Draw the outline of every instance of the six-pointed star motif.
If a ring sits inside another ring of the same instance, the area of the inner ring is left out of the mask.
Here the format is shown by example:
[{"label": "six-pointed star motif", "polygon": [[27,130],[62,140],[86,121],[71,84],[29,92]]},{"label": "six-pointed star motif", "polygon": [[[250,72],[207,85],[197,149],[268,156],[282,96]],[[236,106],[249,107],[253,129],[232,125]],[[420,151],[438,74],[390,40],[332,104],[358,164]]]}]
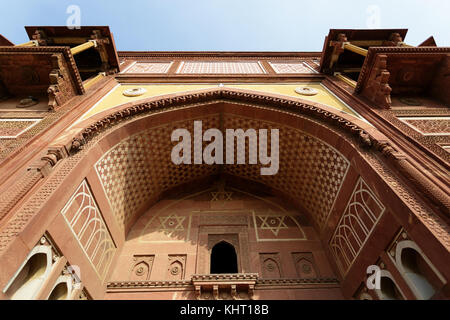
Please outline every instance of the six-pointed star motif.
[{"label": "six-pointed star motif", "polygon": [[160,225],[160,229],[158,230],[165,231],[171,231],[169,232],[184,230],[183,223],[186,218],[187,217],[179,216],[175,214],[163,217],[159,217]]}]

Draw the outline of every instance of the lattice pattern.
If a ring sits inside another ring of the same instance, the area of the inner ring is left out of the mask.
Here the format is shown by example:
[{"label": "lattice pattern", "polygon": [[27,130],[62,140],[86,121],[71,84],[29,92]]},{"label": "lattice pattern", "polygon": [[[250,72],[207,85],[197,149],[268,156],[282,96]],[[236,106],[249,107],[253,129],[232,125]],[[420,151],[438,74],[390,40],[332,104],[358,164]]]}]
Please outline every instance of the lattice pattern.
[{"label": "lattice pattern", "polygon": [[0,138],[16,138],[20,135],[28,130],[38,123],[42,119],[0,119]]},{"label": "lattice pattern", "polygon": [[167,73],[171,65],[171,62],[137,62],[124,72],[125,73]]},{"label": "lattice pattern", "polygon": [[342,274],[345,275],[357,257],[385,210],[384,206],[377,198],[361,177],[357,182],[354,190],[345,210],[343,215],[340,220],[333,236],[330,242],[330,247],[335,257],[338,266]]},{"label": "lattice pattern", "polygon": [[[125,139],[108,151],[97,163],[95,167],[114,212],[116,220],[121,227],[127,226],[130,220],[144,205],[150,198],[158,195],[163,191],[196,178],[210,175],[216,171],[217,167],[206,165],[174,165],[171,160],[171,149],[176,144],[171,142],[172,131],[179,128],[186,128],[193,134],[193,120],[176,122],[171,124],[150,129]],[[204,130],[219,127],[219,115],[204,118],[202,123]]]},{"label": "lattice pattern", "polygon": [[[349,162],[335,149],[319,140],[300,131],[286,126],[281,126],[267,122],[224,115],[224,128],[241,128],[245,131],[249,128],[260,129],[279,129],[280,142],[279,147],[279,172],[274,176],[260,176],[260,165],[225,165],[225,171],[231,174],[259,181],[284,192],[293,198],[302,202],[304,207],[309,210],[318,226],[322,228],[331,212],[334,202],[344,180],[349,167]],[[245,152],[248,156],[248,144]],[[268,150],[270,150],[270,144],[268,140]]]},{"label": "lattice pattern", "polygon": [[450,135],[450,117],[418,117],[416,118],[410,117],[408,118],[399,118],[403,121],[416,130],[425,135]]},{"label": "lattice pattern", "polygon": [[258,62],[223,62],[219,61],[215,62],[206,62],[188,61],[184,62],[179,71],[179,73],[190,74],[262,74],[265,72],[261,67]]},{"label": "lattice pattern", "polygon": [[[107,152],[97,163],[95,167],[120,226],[127,226],[130,220],[146,203],[150,199],[157,196],[163,191],[180,184],[218,172],[219,165],[174,165],[171,160],[171,151],[174,144],[170,139],[173,129],[186,128],[193,134],[193,119],[149,129],[124,140]],[[323,227],[332,209],[334,202],[348,171],[349,163],[340,153],[325,143],[298,130],[288,127],[283,127],[267,122],[240,117],[233,115],[223,114],[223,128],[264,129],[280,129],[280,167],[278,173],[272,176],[260,176],[261,165],[223,165],[224,172],[264,183],[289,195],[302,202],[304,207],[308,209],[319,227]],[[218,114],[202,119],[204,131],[210,128],[221,128]],[[246,148],[246,159],[248,164],[248,142]],[[270,155],[270,140],[268,150]]]},{"label": "lattice pattern", "polygon": [[83,250],[87,256],[102,280],[104,280],[110,265],[116,248],[108,230],[90,190],[86,180],[84,180],[72,196],[61,212]]},{"label": "lattice pattern", "polygon": [[302,62],[294,63],[289,63],[269,62],[271,66],[274,70],[276,73],[283,74],[289,74],[302,73],[304,74],[315,73],[303,63]]}]

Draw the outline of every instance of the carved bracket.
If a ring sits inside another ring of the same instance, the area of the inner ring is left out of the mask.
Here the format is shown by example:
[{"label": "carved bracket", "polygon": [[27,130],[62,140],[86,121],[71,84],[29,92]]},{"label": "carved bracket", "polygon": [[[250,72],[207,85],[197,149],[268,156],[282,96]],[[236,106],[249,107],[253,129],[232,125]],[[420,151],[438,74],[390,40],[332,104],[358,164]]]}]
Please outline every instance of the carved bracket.
[{"label": "carved bracket", "polygon": [[60,107],[66,102],[76,95],[76,93],[74,89],[67,69],[63,61],[61,54],[55,54],[51,56],[52,62],[52,70],[49,75],[50,85],[47,91],[49,95],[49,110],[55,110]]},{"label": "carved bracket", "polygon": [[390,74],[387,68],[387,55],[377,55],[374,65],[373,70],[368,80],[367,85],[362,91],[362,95],[366,97],[382,108],[387,109],[391,108],[391,93],[392,89],[389,85],[389,80]]}]

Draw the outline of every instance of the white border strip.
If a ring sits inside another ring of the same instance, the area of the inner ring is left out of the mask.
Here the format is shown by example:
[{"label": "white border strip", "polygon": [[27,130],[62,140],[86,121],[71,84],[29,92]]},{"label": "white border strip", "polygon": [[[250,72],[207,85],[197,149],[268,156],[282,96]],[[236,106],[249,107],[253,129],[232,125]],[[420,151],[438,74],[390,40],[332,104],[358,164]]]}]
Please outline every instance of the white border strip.
[{"label": "white border strip", "polygon": [[2,118],[1,117],[0,122],[18,122],[22,121],[33,122],[32,124],[24,129],[14,136],[0,136],[0,139],[15,139],[32,128],[40,122],[43,118],[12,118],[10,119],[6,118]]},{"label": "white border strip", "polygon": [[449,136],[450,132],[434,133],[425,133],[421,131],[417,127],[412,124],[408,123],[407,120],[446,120],[450,122],[450,117],[437,117],[430,116],[426,117],[398,117],[401,121],[416,131],[425,136]]},{"label": "white border strip", "polygon": [[126,73],[128,70],[129,69],[137,63],[137,61],[135,61],[132,63],[122,71],[121,70],[120,74]]},{"label": "white border strip", "polygon": [[[334,93],[328,88],[321,83],[320,84],[321,86],[334,97],[340,102],[346,106],[349,109],[356,114],[358,118],[373,127],[373,125],[363,117],[346,103]],[[344,111],[342,112],[345,112],[346,114],[350,114]]]}]

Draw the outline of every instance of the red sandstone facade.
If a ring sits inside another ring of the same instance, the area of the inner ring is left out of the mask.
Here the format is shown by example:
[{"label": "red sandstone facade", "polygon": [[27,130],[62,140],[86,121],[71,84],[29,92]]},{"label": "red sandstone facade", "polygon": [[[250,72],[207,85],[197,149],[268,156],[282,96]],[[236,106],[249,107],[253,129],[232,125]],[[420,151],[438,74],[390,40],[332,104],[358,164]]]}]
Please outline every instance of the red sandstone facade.
[{"label": "red sandstone facade", "polygon": [[[0,36],[0,299],[448,299],[450,272],[449,189],[450,107],[450,48],[437,47],[432,37],[416,48],[403,43],[407,30],[331,30],[320,53],[172,52],[117,52],[108,27],[88,27],[72,30],[61,27],[26,27],[31,42],[19,47]],[[178,127],[193,131],[193,120],[201,120],[204,128],[280,129],[279,170],[275,176],[260,176],[260,164],[175,165],[171,160],[171,132]],[[182,89],[130,100],[96,110],[122,86],[131,85],[136,87],[178,84],[182,86],[197,85],[195,90]],[[294,84],[311,91],[310,83],[318,84],[328,97],[353,110],[351,114],[304,95],[291,96],[273,91],[276,86]],[[215,252],[235,258],[234,272],[214,273]],[[380,288],[367,288],[368,266],[380,267]]]}]

